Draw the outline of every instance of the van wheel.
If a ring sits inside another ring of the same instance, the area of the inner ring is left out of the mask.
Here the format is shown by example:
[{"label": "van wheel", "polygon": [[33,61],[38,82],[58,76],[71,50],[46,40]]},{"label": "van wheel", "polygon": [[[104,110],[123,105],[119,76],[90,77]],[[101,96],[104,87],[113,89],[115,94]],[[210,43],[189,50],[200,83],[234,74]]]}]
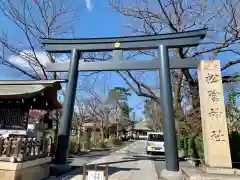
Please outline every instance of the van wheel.
[{"label": "van wheel", "polygon": [[145,152],[149,155],[151,153],[148,151]]}]

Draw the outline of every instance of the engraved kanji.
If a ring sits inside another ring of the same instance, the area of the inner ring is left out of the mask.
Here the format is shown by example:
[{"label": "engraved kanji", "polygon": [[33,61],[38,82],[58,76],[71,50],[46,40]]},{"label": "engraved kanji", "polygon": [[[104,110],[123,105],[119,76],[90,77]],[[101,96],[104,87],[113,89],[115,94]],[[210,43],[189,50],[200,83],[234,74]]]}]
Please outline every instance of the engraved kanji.
[{"label": "engraved kanji", "polygon": [[210,71],[212,69],[210,64],[204,64],[204,70]]},{"label": "engraved kanji", "polygon": [[215,90],[208,90],[208,95],[213,102],[218,102],[220,99],[220,92],[218,92],[218,91],[214,89]]},{"label": "engraved kanji", "polygon": [[219,141],[225,141],[225,138],[224,133],[223,135],[221,130],[212,130],[212,133],[210,138],[212,139],[210,140]]},{"label": "engraved kanji", "polygon": [[221,77],[217,74],[211,73],[207,73],[207,76],[205,78],[205,82],[209,84],[218,82],[219,81],[219,77]]},{"label": "engraved kanji", "polygon": [[217,118],[217,119],[222,117],[222,111],[218,108],[211,108],[209,113],[208,113],[210,118]]},{"label": "engraved kanji", "polygon": [[214,69],[216,69],[220,66],[218,64],[212,63],[214,64],[209,63],[205,63],[207,64],[204,64],[204,70],[206,71],[210,71]]}]

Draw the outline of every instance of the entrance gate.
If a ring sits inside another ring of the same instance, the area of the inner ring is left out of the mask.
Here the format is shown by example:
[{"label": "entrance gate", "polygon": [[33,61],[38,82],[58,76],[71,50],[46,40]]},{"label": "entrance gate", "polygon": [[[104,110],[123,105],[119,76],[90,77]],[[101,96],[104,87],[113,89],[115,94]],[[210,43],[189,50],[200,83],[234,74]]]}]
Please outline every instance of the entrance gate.
[{"label": "entrance gate", "polygon": [[[72,118],[73,113],[77,82],[78,75],[78,71],[111,71],[134,70],[155,70],[159,71],[160,83],[160,94],[162,107],[164,140],[165,144],[165,148],[166,170],[175,172],[179,171],[179,167],[175,126],[171,79],[170,69],[192,68],[196,68],[200,61],[193,59],[182,59],[175,57],[169,57],[168,53],[168,49],[173,48],[180,48],[197,46],[204,37],[206,33],[206,29],[201,29],[199,30],[191,31],[180,33],[163,34],[159,35],[144,36],[101,38],[68,39],[42,39],[42,43],[46,51],[50,53],[72,53],[72,57],[70,63],[51,63],[45,68],[49,72],[68,72],[68,81],[66,89],[66,95],[64,100],[63,115],[60,121],[59,127],[58,142],[55,160],[55,164],[65,164]],[[130,61],[123,61],[123,51],[136,50],[145,50],[147,49],[158,49],[158,57],[152,60]],[[105,51],[113,51],[113,56],[111,61],[103,62],[85,62],[81,57],[81,52],[102,52]]]}]

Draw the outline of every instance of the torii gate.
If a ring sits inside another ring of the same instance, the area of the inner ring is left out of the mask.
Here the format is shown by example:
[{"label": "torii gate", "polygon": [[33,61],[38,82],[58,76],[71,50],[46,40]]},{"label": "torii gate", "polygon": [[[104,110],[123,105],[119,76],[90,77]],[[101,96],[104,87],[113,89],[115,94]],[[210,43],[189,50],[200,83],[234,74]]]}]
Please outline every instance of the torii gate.
[{"label": "torii gate", "polygon": [[[163,127],[165,147],[166,170],[172,172],[179,172],[179,167],[177,145],[174,116],[173,100],[172,93],[170,69],[192,68],[196,68],[199,63],[196,59],[182,59],[175,57],[169,57],[168,53],[168,49],[173,48],[193,47],[199,45],[200,41],[205,37],[206,29],[202,29],[191,31],[178,33],[162,34],[158,35],[138,36],[121,37],[101,38],[66,39],[42,39],[41,42],[48,53],[72,53],[72,57],[70,63],[52,63],[46,66],[46,70],[49,72],[68,72],[68,83],[66,89],[66,95],[64,100],[63,115],[60,121],[58,138],[58,142],[55,160],[55,164],[65,164],[71,126],[76,90],[78,75],[78,71],[112,71],[135,70],[155,70],[159,71],[160,83],[160,94],[162,106],[163,121],[164,127]],[[123,51],[136,50],[145,50],[148,49],[158,49],[159,57],[153,60],[127,61],[123,61]],[[85,62],[81,57],[81,52],[102,52],[105,51],[113,51],[113,57],[112,61],[100,62]]]}]

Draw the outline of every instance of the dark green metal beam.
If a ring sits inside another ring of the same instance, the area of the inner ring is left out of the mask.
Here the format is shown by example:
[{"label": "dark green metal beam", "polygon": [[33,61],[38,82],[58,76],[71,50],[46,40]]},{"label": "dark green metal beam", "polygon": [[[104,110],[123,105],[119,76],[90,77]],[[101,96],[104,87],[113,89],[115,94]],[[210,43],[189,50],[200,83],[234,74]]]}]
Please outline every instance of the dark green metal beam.
[{"label": "dark green metal beam", "polygon": [[[113,71],[134,70],[158,70],[160,66],[160,64],[159,59],[156,59],[152,60],[136,60],[120,61],[116,61],[112,60],[104,62],[85,62],[81,60],[78,66],[78,71],[82,72],[91,71]],[[200,61],[193,59],[180,59],[176,58],[172,57],[174,58],[170,58],[170,69],[178,69],[187,68],[191,69],[197,67]],[[69,62],[65,62],[61,63],[50,63],[46,66],[46,70],[49,72],[68,72],[69,70]]]},{"label": "dark green metal beam", "polygon": [[71,39],[42,39],[41,41],[46,51],[55,53],[58,52],[71,52],[72,49],[78,49],[82,52],[91,52],[110,51],[118,49],[121,50],[126,50],[124,51],[130,50],[157,49],[161,43],[169,48],[188,47],[193,46],[197,46],[204,37],[206,33],[206,29],[199,29],[201,30],[190,31],[178,33],[172,33],[155,35],[145,36],[134,36],[122,37],[100,38],[93,38]]}]

